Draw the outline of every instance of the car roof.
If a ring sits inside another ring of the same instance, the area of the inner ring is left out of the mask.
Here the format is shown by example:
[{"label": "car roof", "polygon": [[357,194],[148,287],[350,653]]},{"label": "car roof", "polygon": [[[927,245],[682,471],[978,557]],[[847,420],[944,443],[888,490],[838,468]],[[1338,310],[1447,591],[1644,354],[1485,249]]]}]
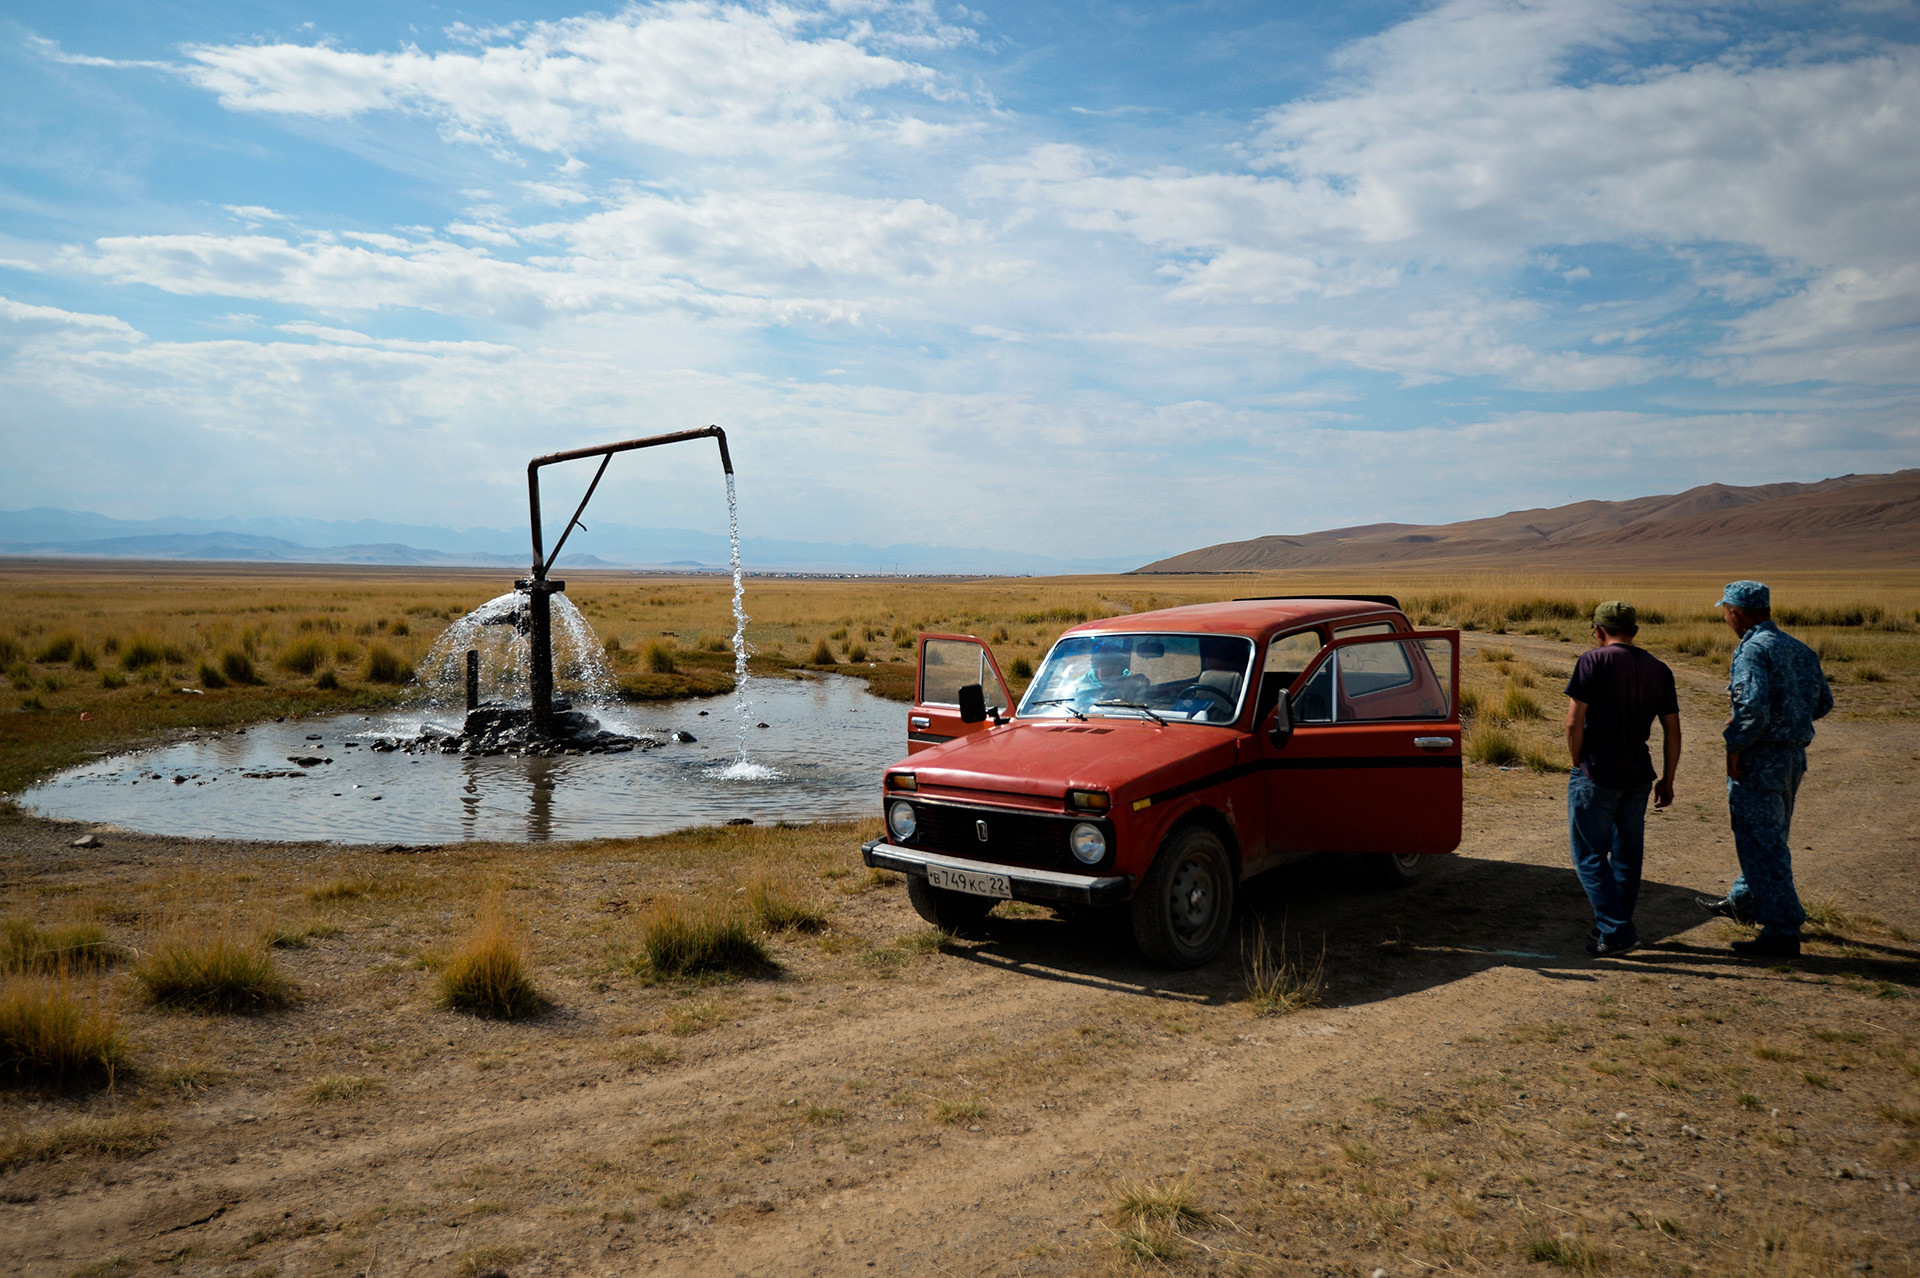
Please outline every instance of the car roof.
[{"label": "car roof", "polygon": [[1095,620],[1071,627],[1066,634],[1156,631],[1257,635],[1288,627],[1354,619],[1403,619],[1401,610],[1374,599],[1347,597],[1288,597],[1284,598],[1239,600],[1182,606]]}]

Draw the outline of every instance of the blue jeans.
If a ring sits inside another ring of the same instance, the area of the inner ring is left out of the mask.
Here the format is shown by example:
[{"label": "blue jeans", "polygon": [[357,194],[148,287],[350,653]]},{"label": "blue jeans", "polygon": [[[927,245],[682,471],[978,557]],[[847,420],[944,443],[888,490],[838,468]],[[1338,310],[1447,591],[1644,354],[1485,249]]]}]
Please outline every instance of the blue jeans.
[{"label": "blue jeans", "polygon": [[1806,917],[1796,892],[1792,874],[1789,833],[1797,791],[1807,767],[1803,748],[1750,750],[1741,757],[1742,777],[1727,782],[1731,821],[1741,873],[1728,893],[1737,906],[1761,922],[1763,936],[1798,936]]},{"label": "blue jeans", "polygon": [[1569,830],[1573,865],[1593,908],[1599,942],[1609,947],[1637,944],[1639,937],[1632,920],[1642,876],[1645,816],[1652,783],[1647,782],[1626,790],[1598,785],[1577,769],[1570,776],[1568,791]]}]

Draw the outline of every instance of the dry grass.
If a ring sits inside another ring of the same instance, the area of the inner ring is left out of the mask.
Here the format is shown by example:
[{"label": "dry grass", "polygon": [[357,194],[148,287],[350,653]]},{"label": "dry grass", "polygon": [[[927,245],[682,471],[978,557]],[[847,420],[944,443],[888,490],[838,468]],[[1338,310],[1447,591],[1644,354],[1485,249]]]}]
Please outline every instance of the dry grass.
[{"label": "dry grass", "polygon": [[[380,683],[371,658],[343,659],[341,653],[382,646],[411,668],[450,620],[505,589],[505,573],[487,570],[286,569],[240,565],[51,565],[22,560],[0,568],[0,595],[19,604],[0,665],[13,673],[22,702],[31,699],[47,711],[0,716],[0,790],[158,729],[383,705],[404,694],[402,685]],[[747,594],[754,673],[777,677],[789,664],[838,662],[831,636],[840,636],[848,662],[833,668],[868,679],[882,696],[910,697],[914,634],[933,629],[985,635],[1018,694],[1035,663],[1064,627],[1091,618],[1248,595],[1395,592],[1417,622],[1497,634],[1523,632],[1567,640],[1569,658],[1587,639],[1586,615],[1599,598],[1627,598],[1642,609],[1641,643],[1658,653],[1723,668],[1732,637],[1710,607],[1723,581],[1701,572],[1533,575],[1380,567],[1267,575],[867,580],[753,579]],[[577,570],[567,592],[603,639],[624,695],[640,699],[721,693],[732,689],[731,654],[722,636],[732,634],[728,583],[718,576],[642,578]],[[1847,713],[1911,713],[1920,709],[1920,571],[1771,573],[1783,624],[1807,641],[1851,658],[1850,673],[1843,700]],[[169,695],[173,687],[196,682],[203,662],[227,682],[198,698]],[[1527,739],[1527,747],[1553,757],[1552,742]],[[672,673],[651,668],[664,655]]]},{"label": "dry grass", "polygon": [[295,986],[281,971],[272,953],[270,936],[244,937],[224,929],[209,933],[181,923],[166,932],[131,970],[147,999],[155,1005],[189,1010],[237,1013],[265,1012],[289,1004],[296,996]]},{"label": "dry grass", "polygon": [[495,901],[484,907],[465,943],[440,965],[436,995],[442,1007],[483,1017],[505,1020],[522,1019],[539,1013],[545,1002],[526,972],[525,946],[518,927]]},{"label": "dry grass", "polygon": [[25,921],[9,919],[0,924],[0,973],[31,972],[52,973],[105,967],[118,957],[118,949],[108,939],[104,930],[98,924],[78,923],[43,929]]},{"label": "dry grass", "polygon": [[746,892],[747,908],[757,924],[771,932],[793,931],[807,933],[824,931],[828,925],[828,913],[804,899],[792,877],[763,867],[749,880]]},{"label": "dry grass", "polygon": [[1303,953],[1297,956],[1289,953],[1284,925],[1276,942],[1269,940],[1263,924],[1257,922],[1251,933],[1243,934],[1241,955],[1243,976],[1250,1010],[1261,1016],[1284,1016],[1321,1003],[1325,987],[1325,946],[1310,964]]},{"label": "dry grass", "polygon": [[96,985],[81,994],[66,975],[14,975],[0,978],[0,1081],[66,1085],[111,1080],[127,1062],[126,1044],[116,1015],[103,1005],[102,990]]},{"label": "dry grass", "polygon": [[1200,1207],[1191,1176],[1168,1180],[1139,1179],[1120,1183],[1110,1212],[1115,1243],[1128,1258],[1141,1261],[1166,1261],[1179,1255],[1183,1238],[1193,1231],[1213,1226],[1214,1217]]},{"label": "dry grass", "polygon": [[319,1078],[306,1089],[303,1096],[311,1103],[322,1104],[357,1098],[381,1090],[382,1085],[379,1080],[367,1077],[341,1074],[331,1074]]},{"label": "dry grass", "polygon": [[753,975],[768,972],[776,967],[770,951],[748,917],[732,908],[701,902],[668,901],[656,905],[641,919],[640,964],[657,975],[668,976],[693,976],[705,974]]},{"label": "dry grass", "polygon": [[31,1162],[48,1162],[73,1156],[89,1156],[114,1159],[136,1158],[158,1148],[170,1126],[163,1120],[146,1116],[121,1115],[105,1117],[81,1117],[38,1128],[19,1128],[0,1137],[0,1171]]},{"label": "dry grass", "polygon": [[931,1122],[943,1125],[978,1122],[986,1117],[987,1111],[985,1104],[976,1097],[935,1102],[930,1108],[928,1116]]}]

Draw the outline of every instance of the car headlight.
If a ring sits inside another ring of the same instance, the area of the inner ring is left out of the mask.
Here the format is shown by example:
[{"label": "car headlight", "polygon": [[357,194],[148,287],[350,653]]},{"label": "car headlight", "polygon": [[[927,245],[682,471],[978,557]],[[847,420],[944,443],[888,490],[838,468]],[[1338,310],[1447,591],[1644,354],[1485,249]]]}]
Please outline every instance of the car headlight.
[{"label": "car headlight", "polygon": [[1089,823],[1078,823],[1070,831],[1070,845],[1075,858],[1086,865],[1097,864],[1105,857],[1107,850],[1106,834],[1098,827]]},{"label": "car headlight", "polygon": [[917,819],[912,805],[904,801],[898,801],[889,806],[887,817],[889,829],[895,839],[904,841],[911,838],[917,829]]}]

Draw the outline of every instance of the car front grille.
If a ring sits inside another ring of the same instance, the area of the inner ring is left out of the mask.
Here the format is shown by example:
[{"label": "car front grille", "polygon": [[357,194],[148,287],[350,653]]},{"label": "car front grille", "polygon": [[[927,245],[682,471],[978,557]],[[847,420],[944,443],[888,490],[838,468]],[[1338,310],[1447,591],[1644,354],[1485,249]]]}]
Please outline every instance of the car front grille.
[{"label": "car front grille", "polygon": [[[904,842],[906,846],[974,860],[1019,864],[1084,873],[1101,868],[1082,864],[1072,855],[1068,841],[1069,831],[1082,817],[1051,816],[1000,809],[964,807],[918,801],[913,804],[918,825],[913,838]],[[1107,833],[1109,849],[1106,865],[1112,859],[1113,833],[1104,822],[1098,822]],[[984,821],[988,836],[984,841],[979,838],[979,825]]]}]

